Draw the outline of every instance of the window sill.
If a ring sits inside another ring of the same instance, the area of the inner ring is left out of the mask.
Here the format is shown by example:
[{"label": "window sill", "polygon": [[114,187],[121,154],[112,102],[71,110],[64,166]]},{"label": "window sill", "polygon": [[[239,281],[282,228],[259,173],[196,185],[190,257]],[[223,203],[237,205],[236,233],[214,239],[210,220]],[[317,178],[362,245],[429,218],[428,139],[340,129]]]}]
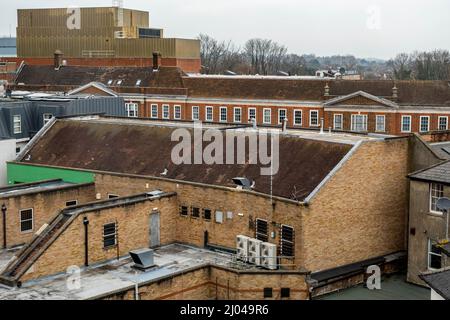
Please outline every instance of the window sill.
[{"label": "window sill", "polygon": [[109,251],[115,249],[117,249],[118,246],[116,245],[113,246],[103,247],[104,252],[105,251]]},{"label": "window sill", "polygon": [[24,235],[28,234],[32,234],[34,232],[33,228],[32,230],[25,231],[21,231],[20,234]]},{"label": "window sill", "polygon": [[429,216],[438,217],[443,217],[444,215],[444,213],[440,212],[435,212],[431,211],[427,213]]}]

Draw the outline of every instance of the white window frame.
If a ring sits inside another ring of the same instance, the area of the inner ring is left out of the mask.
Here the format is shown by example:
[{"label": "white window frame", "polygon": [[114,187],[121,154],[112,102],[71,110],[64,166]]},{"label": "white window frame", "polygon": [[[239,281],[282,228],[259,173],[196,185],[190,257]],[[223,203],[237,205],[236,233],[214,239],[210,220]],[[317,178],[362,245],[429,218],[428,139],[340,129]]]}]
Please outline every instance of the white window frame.
[{"label": "white window frame", "polygon": [[[194,121],[199,121],[200,119],[200,107],[198,106],[192,106],[192,110],[191,119]],[[197,117],[194,117],[195,114],[197,114]]]},{"label": "white window frame", "polygon": [[[253,117],[256,121],[257,119],[257,109],[255,108],[248,108],[248,121],[251,122],[251,120]],[[254,111],[254,117],[251,116],[251,111]]]},{"label": "white window frame", "polygon": [[[125,104],[127,115],[127,117],[132,118],[138,118],[139,106],[139,104],[134,102],[129,102]],[[133,114],[135,115],[132,115]]]},{"label": "white window frame", "polygon": [[[343,114],[334,114],[333,117],[333,129],[336,130],[343,130]],[[339,117],[340,117],[341,121],[340,120],[340,125],[338,128],[336,119]]]},{"label": "white window frame", "polygon": [[288,110],[286,109],[278,109],[278,124],[283,124],[283,121],[281,119],[281,112],[283,112],[284,110],[285,114],[285,119],[287,119]]},{"label": "white window frame", "polygon": [[162,107],[162,119],[170,119],[170,105],[166,104],[163,104]]},{"label": "white window frame", "polygon": [[181,105],[174,105],[174,119],[177,120],[181,120],[182,115],[181,114]]},{"label": "white window frame", "polygon": [[[375,131],[378,132],[385,132],[386,130],[386,116],[384,115],[376,115],[375,127]],[[380,128],[380,124],[379,119],[383,119],[382,125],[383,123],[382,129]]]},{"label": "white window frame", "polygon": [[[410,133],[412,129],[412,116],[408,115],[403,115],[401,118],[401,132],[404,133]],[[407,130],[405,130],[404,124],[406,123],[403,121],[407,119],[409,119],[409,129]]]},{"label": "white window frame", "polygon": [[[419,132],[429,132],[430,130],[430,116],[420,116],[419,121]],[[422,125],[422,120],[423,120],[426,119],[427,121],[427,130],[423,130]]]},{"label": "white window frame", "polygon": [[[220,106],[219,115],[219,121],[222,122],[227,122],[228,120],[228,108],[224,106],[222,106],[221,108]],[[225,118],[223,118],[223,112],[225,109]]]},{"label": "white window frame", "polygon": [[443,212],[436,210],[434,210],[438,208],[434,208],[433,204],[433,200],[435,200],[436,201],[444,196],[444,185],[439,183],[430,183],[429,188],[429,209],[430,213],[437,215],[443,215]]},{"label": "white window frame", "polygon": [[[319,110],[310,110],[309,115],[309,123],[310,127],[318,127],[320,126],[320,122],[319,115],[320,115]],[[317,123],[315,125],[312,121],[313,117],[312,118],[313,113],[316,114]]]},{"label": "white window frame", "polygon": [[[263,111],[263,123],[266,124],[272,124],[272,109],[268,108],[264,108]],[[268,114],[269,121],[265,121],[267,120],[266,116],[266,112],[267,110]]]},{"label": "white window frame", "polygon": [[234,123],[241,123],[242,121],[242,108],[240,107],[234,107],[233,110],[233,117]]},{"label": "white window frame", "polygon": [[[368,130],[368,115],[364,114],[352,114],[351,117],[351,131],[356,132],[367,132]],[[361,118],[365,119],[362,123],[363,125],[362,130],[357,130],[357,127],[358,123],[356,119],[359,117],[363,117]]]},{"label": "white window frame", "polygon": [[433,241],[432,239],[428,239],[428,243],[427,262],[427,266],[428,270],[433,271],[439,270],[441,269],[432,268],[431,265],[431,255],[439,257],[441,260],[441,267],[442,265],[442,254],[437,254],[439,253],[432,252]]},{"label": "white window frame", "polygon": [[[438,130],[440,131],[444,131],[448,130],[448,116],[439,116],[438,119]],[[445,119],[445,129],[441,129],[441,119]]]},{"label": "white window frame", "polygon": [[44,113],[43,116],[43,124],[44,126],[53,119],[54,115],[50,113]]},{"label": "white window frame", "polygon": [[[19,223],[20,233],[23,234],[32,233],[34,229],[34,210],[33,208],[29,208],[27,209],[23,209],[19,210]],[[22,228],[22,223],[27,221],[31,221],[31,229],[30,229],[23,231]],[[31,219],[27,219],[23,220],[22,217],[22,212],[24,212],[25,211],[31,211]]]},{"label": "white window frame", "polygon": [[13,134],[21,134],[22,132],[22,116],[20,115],[13,115]]},{"label": "white window frame", "polygon": [[[303,122],[303,110],[299,109],[295,109],[294,111],[294,115],[293,120],[294,126],[302,126]],[[300,114],[300,123],[297,122],[297,118],[296,116],[299,112]]]},{"label": "white window frame", "polygon": [[[157,119],[158,117],[159,112],[158,108],[159,110],[159,105],[157,104],[151,104],[151,118],[153,119]],[[156,116],[155,114],[154,112],[156,112]]]},{"label": "white window frame", "polygon": [[[206,106],[205,111],[205,121],[208,122],[213,122],[214,120],[214,108],[211,106]],[[208,116],[210,115],[211,117]]]}]

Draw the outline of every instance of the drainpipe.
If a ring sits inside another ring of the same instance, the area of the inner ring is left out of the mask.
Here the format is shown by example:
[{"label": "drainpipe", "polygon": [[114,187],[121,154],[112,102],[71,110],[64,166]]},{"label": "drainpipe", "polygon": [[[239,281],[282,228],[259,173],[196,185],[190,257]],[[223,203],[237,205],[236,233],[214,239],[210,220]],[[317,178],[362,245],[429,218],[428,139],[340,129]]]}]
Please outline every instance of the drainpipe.
[{"label": "drainpipe", "polygon": [[7,244],[6,227],[6,216],[7,208],[5,204],[4,203],[1,207],[2,214],[3,226],[3,248],[5,249],[7,248]]},{"label": "drainpipe", "polygon": [[88,267],[89,265],[89,258],[88,243],[88,231],[89,221],[87,217],[84,217],[83,221],[85,232],[85,266]]}]

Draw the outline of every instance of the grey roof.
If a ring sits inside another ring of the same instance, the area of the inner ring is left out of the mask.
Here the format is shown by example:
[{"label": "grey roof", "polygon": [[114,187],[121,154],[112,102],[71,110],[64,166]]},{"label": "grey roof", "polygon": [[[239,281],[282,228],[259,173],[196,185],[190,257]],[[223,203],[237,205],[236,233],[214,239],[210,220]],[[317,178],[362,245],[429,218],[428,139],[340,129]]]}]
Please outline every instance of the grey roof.
[{"label": "grey roof", "polygon": [[430,144],[430,147],[443,159],[450,159],[450,142],[439,142],[441,143],[436,143]]},{"label": "grey roof", "polygon": [[408,176],[412,179],[417,180],[422,180],[447,184],[450,184],[450,160],[444,162],[423,170],[413,173]]},{"label": "grey roof", "polygon": [[430,287],[446,300],[450,300],[450,269],[447,269],[442,271],[426,274],[424,274],[420,276]]},{"label": "grey roof", "polygon": [[39,181],[39,182],[23,184],[14,185],[2,188],[0,188],[0,198],[6,198],[42,192],[60,189],[66,187],[74,186],[78,186],[78,185],[57,179],[58,180]]}]

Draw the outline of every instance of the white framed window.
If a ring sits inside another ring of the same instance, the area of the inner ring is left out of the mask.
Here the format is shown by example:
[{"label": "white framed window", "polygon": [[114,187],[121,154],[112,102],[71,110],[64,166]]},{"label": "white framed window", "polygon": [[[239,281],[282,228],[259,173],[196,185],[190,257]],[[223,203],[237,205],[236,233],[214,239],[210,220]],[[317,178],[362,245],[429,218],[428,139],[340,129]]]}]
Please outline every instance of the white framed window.
[{"label": "white framed window", "polygon": [[315,127],[319,126],[319,111],[317,110],[310,110],[310,126]]},{"label": "white framed window", "polygon": [[19,215],[20,213],[20,229],[21,233],[25,233],[33,231],[34,227],[34,213],[32,208],[28,209],[20,210]]},{"label": "white framed window", "polygon": [[127,103],[125,104],[126,108],[127,115],[128,117],[137,118],[138,116],[138,104],[136,103]]},{"label": "white framed window", "polygon": [[254,119],[256,120],[257,117],[256,112],[256,108],[249,108],[248,111],[248,118],[251,123],[251,120]]},{"label": "white framed window", "polygon": [[430,239],[428,239],[428,269],[431,270],[438,270],[442,268],[442,254],[440,248],[438,247],[436,242]]},{"label": "white framed window", "polygon": [[240,123],[242,120],[242,109],[239,107],[235,107],[234,110],[234,122],[236,123]]},{"label": "white framed window", "polygon": [[53,114],[48,113],[44,113],[46,114],[43,114],[43,124],[45,125],[53,118]]},{"label": "white framed window", "polygon": [[278,124],[283,124],[285,119],[287,119],[287,110],[285,109],[279,109],[278,112]]},{"label": "white framed window", "polygon": [[170,106],[168,105],[163,105],[162,108],[162,118],[165,119],[170,119]]},{"label": "white framed window", "polygon": [[206,113],[205,120],[209,122],[213,122],[214,117],[214,113],[213,108],[212,106],[207,106],[206,109]]},{"label": "white framed window", "polygon": [[181,106],[179,105],[175,105],[174,108],[174,119],[179,120],[181,119]]},{"label": "white framed window", "polygon": [[14,115],[13,118],[13,132],[14,134],[18,134],[22,133],[22,128],[21,115]]},{"label": "white framed window", "polygon": [[366,132],[367,130],[367,115],[365,115],[353,114],[351,117],[351,131],[360,132]]},{"label": "white framed window", "polygon": [[430,124],[430,117],[428,116],[420,116],[420,132],[429,132]]},{"label": "white framed window", "polygon": [[156,119],[158,118],[158,105],[156,104],[152,104],[151,107],[151,118]]},{"label": "white framed window", "polygon": [[114,221],[114,223],[105,224],[103,227],[103,246],[104,248],[108,248],[113,247],[117,245],[117,225]]},{"label": "white framed window", "polygon": [[227,122],[227,107],[220,107],[220,122]]},{"label": "white framed window", "polygon": [[334,114],[333,122],[333,126],[334,130],[343,130],[343,115],[341,114]]},{"label": "white framed window", "polygon": [[294,110],[294,125],[298,126],[302,126],[302,121],[303,119],[302,114],[302,110]]},{"label": "white framed window", "polygon": [[376,126],[375,131],[378,132],[385,132],[385,115],[376,115]]},{"label": "white framed window", "polygon": [[267,109],[267,108],[263,110],[263,123],[266,124],[270,124],[272,123],[271,118],[271,109]]},{"label": "white framed window", "polygon": [[199,120],[200,120],[200,116],[199,107],[197,106],[193,106],[192,109],[192,120],[196,121]]},{"label": "white framed window", "polygon": [[401,121],[401,132],[408,133],[406,132],[411,132],[411,116],[402,116]]},{"label": "white framed window", "polygon": [[446,116],[439,116],[438,121],[438,130],[440,131],[444,131],[448,130],[448,117]]},{"label": "white framed window", "polygon": [[439,199],[444,197],[444,185],[437,183],[431,183],[430,186],[430,202],[429,200],[430,206],[430,212],[436,214],[442,214],[442,213],[437,207],[437,203]]}]

